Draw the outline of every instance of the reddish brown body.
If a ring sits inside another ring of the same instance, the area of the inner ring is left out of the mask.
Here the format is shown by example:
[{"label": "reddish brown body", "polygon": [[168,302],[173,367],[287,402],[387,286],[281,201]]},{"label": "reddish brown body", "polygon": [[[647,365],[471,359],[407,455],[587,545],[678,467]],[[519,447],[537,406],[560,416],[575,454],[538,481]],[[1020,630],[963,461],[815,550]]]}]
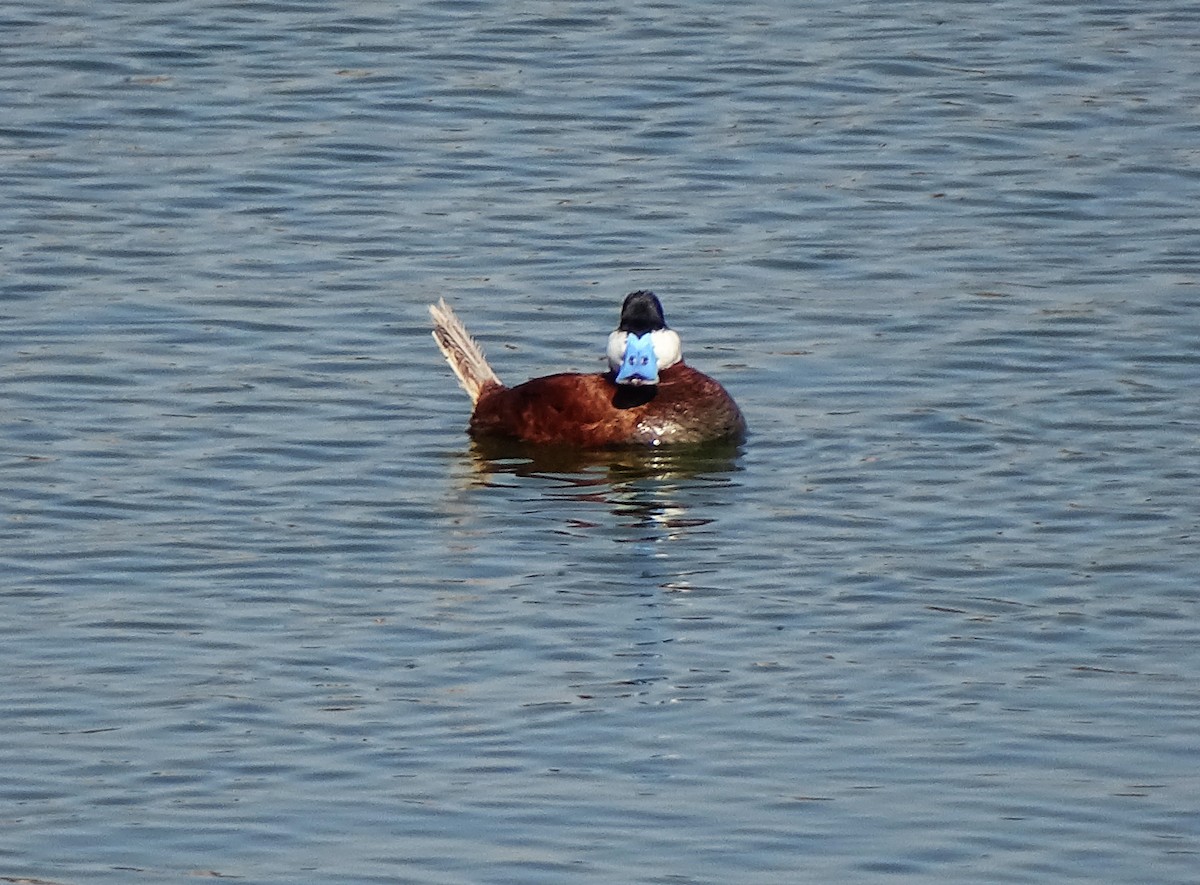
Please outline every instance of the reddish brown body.
[{"label": "reddish brown body", "polygon": [[681,362],[661,371],[658,385],[637,387],[615,385],[612,374],[558,374],[537,378],[511,388],[490,381],[481,392],[469,424],[473,437],[510,439],[537,444],[557,444],[588,448],[741,440],[747,427],[737,405],[718,382]]}]

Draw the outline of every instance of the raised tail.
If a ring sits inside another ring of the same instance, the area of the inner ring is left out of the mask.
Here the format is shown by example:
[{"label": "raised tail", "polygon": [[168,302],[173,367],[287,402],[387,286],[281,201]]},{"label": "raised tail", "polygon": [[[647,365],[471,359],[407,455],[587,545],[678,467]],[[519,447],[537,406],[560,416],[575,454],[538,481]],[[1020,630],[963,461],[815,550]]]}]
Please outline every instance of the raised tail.
[{"label": "raised tail", "polygon": [[442,298],[438,303],[429,307],[434,323],[433,337],[457,377],[460,384],[470,397],[473,404],[478,402],[483,392],[491,386],[503,386],[489,365],[480,346],[470,335],[463,324]]}]

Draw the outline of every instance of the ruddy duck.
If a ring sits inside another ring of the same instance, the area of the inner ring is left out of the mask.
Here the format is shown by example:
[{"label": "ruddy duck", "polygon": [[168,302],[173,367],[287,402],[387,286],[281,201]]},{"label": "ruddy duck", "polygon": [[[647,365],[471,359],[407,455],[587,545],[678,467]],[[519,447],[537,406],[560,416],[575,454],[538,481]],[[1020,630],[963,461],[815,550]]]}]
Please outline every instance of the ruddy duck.
[{"label": "ruddy duck", "polygon": [[606,350],[610,371],[595,374],[563,373],[536,378],[511,388],[504,386],[493,372],[479,346],[443,299],[429,308],[435,324],[433,337],[474,405],[468,432],[477,439],[509,439],[528,443],[586,448],[740,441],[747,427],[738,406],[717,381],[683,363],[679,336],[666,325],[660,300],[650,291],[636,291],[625,297],[618,327],[609,336]]}]

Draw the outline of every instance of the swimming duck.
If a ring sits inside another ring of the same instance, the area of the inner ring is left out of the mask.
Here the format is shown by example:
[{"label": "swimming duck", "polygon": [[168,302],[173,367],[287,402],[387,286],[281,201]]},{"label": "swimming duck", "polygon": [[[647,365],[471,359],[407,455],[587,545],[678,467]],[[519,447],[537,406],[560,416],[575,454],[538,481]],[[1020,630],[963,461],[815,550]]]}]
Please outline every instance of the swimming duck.
[{"label": "swimming duck", "polygon": [[617,328],[609,335],[606,348],[609,370],[602,373],[560,373],[537,378],[510,388],[502,384],[489,365],[480,347],[443,299],[429,308],[434,321],[433,337],[474,405],[468,432],[477,439],[507,439],[536,444],[592,449],[625,446],[653,446],[742,440],[747,425],[735,402],[717,381],[683,363],[680,336],[667,326],[660,300],[651,291],[635,291],[625,298]]}]

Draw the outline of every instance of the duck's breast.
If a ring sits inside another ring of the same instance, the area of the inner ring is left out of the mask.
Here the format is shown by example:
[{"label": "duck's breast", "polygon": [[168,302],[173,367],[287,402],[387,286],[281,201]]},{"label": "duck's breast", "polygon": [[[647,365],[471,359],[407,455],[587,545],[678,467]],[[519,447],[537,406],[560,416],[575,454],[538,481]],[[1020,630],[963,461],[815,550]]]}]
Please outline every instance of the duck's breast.
[{"label": "duck's breast", "polygon": [[654,444],[671,443],[700,443],[721,440],[741,440],[745,435],[746,425],[740,410],[732,398],[717,381],[685,364],[677,364],[661,372],[656,396],[639,408],[638,437],[635,441]]},{"label": "duck's breast", "polygon": [[716,381],[682,363],[662,371],[658,386],[632,387],[615,385],[610,374],[560,374],[541,377],[511,388],[496,388],[485,393],[477,404],[469,427],[473,436],[508,438],[536,444],[557,444],[593,448],[635,444],[692,443],[742,438],[746,425],[735,403]]}]

